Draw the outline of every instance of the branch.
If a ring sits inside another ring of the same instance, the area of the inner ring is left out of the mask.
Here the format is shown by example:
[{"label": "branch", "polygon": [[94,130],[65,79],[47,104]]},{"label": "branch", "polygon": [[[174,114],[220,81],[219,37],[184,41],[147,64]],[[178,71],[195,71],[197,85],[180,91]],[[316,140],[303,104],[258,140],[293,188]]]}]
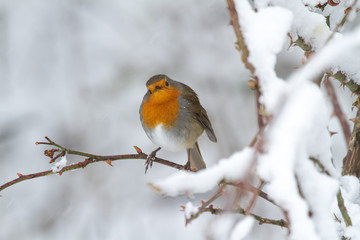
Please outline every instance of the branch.
[{"label": "branch", "polygon": [[[337,194],[338,207],[341,213],[347,227],[352,225],[352,222],[347,210],[345,206],[343,197],[342,196],[342,195],[340,188]],[[326,170],[324,166],[318,159],[311,157],[310,156],[310,160],[317,164],[321,171],[327,175],[330,176],[330,173]]]},{"label": "branch", "polygon": [[[254,217],[259,223],[260,224],[270,224],[288,228],[288,223],[287,221],[282,219],[278,220],[269,219],[249,212],[243,208],[239,207],[235,209],[227,210],[226,209],[214,208],[212,204],[218,197],[224,194],[224,187],[230,183],[222,183],[220,187],[216,193],[208,200],[206,202],[202,200],[202,205],[199,207],[197,212],[193,214],[188,218],[186,220],[186,225],[190,223],[193,220],[197,218],[201,214],[205,212],[209,212],[216,215],[224,214],[228,213],[235,214],[249,215]],[[250,185],[245,189],[247,190],[251,189],[252,192],[256,193],[260,196],[262,195],[267,197],[267,194],[263,192],[259,189]],[[185,206],[181,207],[185,210]],[[236,186],[240,186],[238,185],[233,185]]]},{"label": "branch", "polygon": [[352,175],[357,177],[358,179],[360,176],[360,109],[358,109],[355,119],[355,120],[352,133],[350,139],[347,154],[343,160],[343,164],[342,175]]},{"label": "branch", "polygon": [[241,51],[241,58],[247,69],[249,69],[256,83],[252,85],[255,91],[256,104],[257,108],[257,115],[258,125],[259,129],[265,128],[264,127],[264,122],[261,114],[262,108],[261,104],[259,99],[261,94],[260,89],[259,80],[256,74],[255,73],[255,69],[253,65],[248,61],[249,53],[249,51],[245,43],[244,37],[241,30],[241,26],[240,26],[237,12],[235,7],[234,0],[227,0],[228,9],[230,14],[230,18],[231,24],[233,27],[237,40],[236,45],[237,43],[237,49]]},{"label": "branch", "polygon": [[360,95],[360,87],[355,81],[351,79],[347,79],[347,77],[343,72],[339,71],[335,73],[327,72],[327,76],[328,75],[333,78],[339,81],[342,86],[346,86],[352,93],[358,96]]},{"label": "branch", "polygon": [[[51,159],[50,163],[55,161],[58,158],[66,154],[71,155],[76,155],[86,157],[84,161],[74,164],[66,166],[58,172],[54,172],[51,170],[24,175],[17,172],[18,178],[12,180],[0,186],[0,192],[5,189],[13,185],[22,181],[54,174],[61,174],[68,171],[76,169],[84,168],[88,165],[97,162],[105,162],[112,166],[111,162],[117,160],[141,159],[146,160],[148,155],[142,152],[141,149],[135,146],[137,154],[132,154],[114,155],[106,156],[96,155],[88,153],[78,151],[66,148],[58,144],[51,140],[47,137],[45,137],[48,142],[37,142],[36,145],[45,145],[54,146],[58,149],[52,149],[44,151],[45,156],[50,157]],[[184,170],[184,166],[161,158],[155,157],[153,161],[167,166],[181,170]],[[54,157],[54,153],[59,152],[59,154]]]},{"label": "branch", "polygon": [[204,209],[204,212],[209,212],[212,214],[218,215],[226,213],[240,214],[245,215],[249,215],[254,217],[259,223],[260,224],[270,224],[279,226],[283,227],[288,228],[288,224],[287,221],[282,219],[278,220],[271,219],[260,216],[253,213],[251,213],[247,214],[245,210],[243,208],[239,208],[231,210],[226,210],[218,208],[209,207]]},{"label": "branch", "polygon": [[325,44],[327,43],[334,37],[335,33],[340,31],[340,28],[342,28],[344,24],[345,24],[352,9],[355,9],[355,11],[357,11],[356,8],[355,7],[357,4],[358,0],[355,0],[352,5],[345,10],[345,14],[340,22],[341,23],[338,23],[336,27],[333,31],[329,38],[326,40]]},{"label": "branch", "polygon": [[[223,184],[222,184],[216,193],[208,200],[206,202],[202,202],[202,204],[199,208],[197,212],[195,214],[191,214],[190,218],[186,218],[186,222],[185,225],[189,224],[192,220],[196,219],[201,213],[205,212],[205,210],[207,207],[208,206],[220,196],[224,194],[224,191],[223,191],[226,185],[225,183]],[[185,210],[185,207],[184,208]]]},{"label": "branch", "polygon": [[336,94],[334,88],[332,84],[328,79],[328,74],[325,74],[324,84],[333,106],[335,115],[336,115],[340,122],[344,135],[347,146],[348,145],[350,140],[351,132],[350,127],[347,121],[346,115],[343,112],[341,108]]},{"label": "branch", "polygon": [[347,210],[345,206],[343,197],[342,196],[341,190],[339,190],[339,193],[338,191],[337,196],[338,206],[341,213],[345,222],[346,226],[347,227],[352,225],[352,222]]},{"label": "branch", "polygon": [[237,187],[241,188],[245,190],[253,193],[256,194],[265,200],[271,203],[276,206],[281,207],[278,204],[271,199],[269,198],[268,194],[262,191],[262,190],[251,185],[243,182],[238,182],[234,183],[230,182],[226,182],[226,184]]}]

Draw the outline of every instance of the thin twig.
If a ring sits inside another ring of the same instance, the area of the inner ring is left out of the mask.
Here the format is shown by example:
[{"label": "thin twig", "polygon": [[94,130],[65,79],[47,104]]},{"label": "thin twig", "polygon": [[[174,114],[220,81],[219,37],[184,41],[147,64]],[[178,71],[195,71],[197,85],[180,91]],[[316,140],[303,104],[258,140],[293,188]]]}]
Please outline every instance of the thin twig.
[{"label": "thin twig", "polygon": [[221,185],[216,193],[209,199],[205,202],[203,202],[196,213],[191,215],[190,218],[187,218],[185,223],[186,225],[190,223],[192,220],[196,219],[199,215],[205,211],[206,207],[214,201],[220,196],[224,194],[224,192],[223,191],[226,185],[227,184],[221,184]]},{"label": "thin twig", "polygon": [[[340,211],[345,222],[346,226],[351,226],[352,224],[351,218],[345,206],[343,197],[342,196],[341,190],[340,188],[337,194],[338,207]],[[330,176],[330,173],[326,170],[324,166],[318,159],[311,157],[310,160],[311,160],[316,164],[317,164],[322,171],[323,172],[327,175]]]},{"label": "thin twig", "polygon": [[344,135],[347,146],[348,145],[350,140],[351,134],[350,126],[349,125],[346,116],[343,112],[341,108],[336,94],[334,88],[332,84],[329,80],[328,78],[329,78],[328,74],[325,74],[324,84],[326,88],[328,95],[329,96],[333,106],[335,115],[339,119]]},{"label": "thin twig", "polygon": [[230,210],[221,209],[219,208],[207,207],[209,208],[205,208],[203,212],[209,212],[212,214],[218,215],[223,214],[229,213],[236,214],[240,214],[253,216],[259,223],[260,224],[270,224],[279,226],[287,228],[289,226],[288,225],[287,221],[283,219],[277,220],[266,218],[263,217],[255,214],[253,213],[246,214],[246,212],[243,208],[239,208]]},{"label": "thin twig", "polygon": [[341,190],[339,190],[338,194],[337,192],[337,196],[338,206],[340,211],[342,215],[346,225],[346,227],[351,226],[352,226],[352,222],[347,210],[345,206],[343,197],[342,196]]},{"label": "thin twig", "polygon": [[[347,20],[350,13],[352,9],[354,9],[357,4],[358,0],[355,0],[352,5],[347,9],[349,9],[345,14],[344,16],[340,22],[335,28],[332,33],[326,41],[325,44],[326,44],[334,37],[335,33],[340,31],[340,28],[344,25]],[[356,12],[356,9],[355,10]]]},{"label": "thin twig", "polygon": [[[146,160],[148,155],[142,152],[139,148],[135,147],[137,151],[137,154],[130,154],[114,155],[106,156],[96,155],[88,153],[72,150],[64,147],[54,142],[46,137],[48,142],[37,142],[36,145],[45,145],[54,146],[59,149],[52,149],[53,152],[62,152],[59,154],[76,155],[86,157],[84,161],[74,164],[66,166],[58,172],[54,172],[51,170],[34,173],[25,175],[18,173],[18,178],[12,180],[0,186],[0,192],[5,189],[13,185],[22,181],[54,174],[61,174],[68,171],[77,169],[84,168],[89,164],[97,162],[107,162],[110,166],[112,161],[121,160],[137,159],[141,159]],[[153,161],[167,166],[181,170],[184,170],[184,166],[161,158],[155,157]],[[45,155],[51,158],[51,163],[55,160],[50,156],[46,155],[47,151],[45,151]],[[58,154],[55,158],[57,158]]]},{"label": "thin twig", "polygon": [[260,180],[260,184],[258,188],[257,187],[257,191],[253,192],[253,195],[246,210],[245,209],[245,213],[246,215],[250,214],[250,213],[252,209],[255,204],[255,202],[260,193],[260,189],[263,187],[264,183],[264,181],[262,180]]},{"label": "thin twig", "polygon": [[249,191],[253,193],[258,193],[258,197],[259,196],[265,200],[273,204],[274,205],[279,207],[279,205],[271,199],[269,198],[268,194],[264,192],[260,189],[253,186],[249,184],[246,184],[242,182],[238,182],[234,183],[230,182],[226,182],[227,185],[236,186],[234,187],[239,187],[247,191]]},{"label": "thin twig", "polygon": [[261,129],[265,126],[261,113],[261,109],[262,107],[259,99],[261,94],[260,89],[259,80],[256,74],[255,73],[255,69],[253,65],[248,61],[249,53],[249,51],[245,43],[244,37],[239,23],[238,14],[236,10],[234,1],[232,0],[227,0],[228,9],[230,14],[231,26],[232,24],[237,40],[236,44],[237,44],[239,50],[241,50],[241,58],[247,69],[249,69],[256,83],[255,86],[255,95],[257,110],[257,117],[258,125],[259,129]]},{"label": "thin twig", "polygon": [[317,165],[318,165],[319,169],[320,167],[321,172],[327,174],[325,175],[331,176],[329,172],[327,171],[325,167],[317,158],[313,157],[309,157],[309,159]]}]

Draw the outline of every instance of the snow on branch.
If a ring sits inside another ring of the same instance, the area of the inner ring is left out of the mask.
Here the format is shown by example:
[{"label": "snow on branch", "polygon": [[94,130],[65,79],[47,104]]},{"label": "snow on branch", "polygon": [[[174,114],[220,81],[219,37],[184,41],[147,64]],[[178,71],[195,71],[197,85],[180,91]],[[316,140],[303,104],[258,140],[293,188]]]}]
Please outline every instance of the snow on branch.
[{"label": "snow on branch", "polygon": [[[357,80],[359,62],[358,52],[360,40],[359,29],[345,35],[337,34],[330,30],[324,15],[314,11],[309,6],[305,6],[302,1],[271,1],[271,7],[256,0],[253,7],[248,1],[240,0],[235,2],[228,0],[230,16],[237,38],[238,47],[242,52],[242,60],[255,79],[255,86],[258,111],[258,119],[266,119],[263,125],[259,124],[259,133],[256,143],[232,156],[228,159],[221,160],[218,165],[197,173],[178,173],[152,184],[157,191],[168,196],[187,195],[209,191],[223,181],[252,181],[254,175],[238,170],[238,178],[229,178],[228,174],[236,173],[236,167],[245,167],[234,160],[234,155],[245,164],[255,164],[255,168],[244,168],[248,171],[254,170],[265,184],[265,188],[272,200],[282,209],[289,226],[290,239],[338,239],[337,222],[333,220],[333,214],[339,210],[341,214],[338,219],[343,216],[347,226],[352,224],[341,195],[339,179],[341,175],[332,164],[331,135],[327,128],[331,116],[326,97],[316,83],[330,68],[332,72],[346,69],[342,65],[344,55],[353,61],[351,66],[357,66],[357,70],[347,65],[346,74]],[[300,39],[308,48],[307,61],[301,69],[296,71],[286,80],[278,77],[275,71],[276,56],[282,49],[288,35],[293,39]],[[337,114],[340,119],[343,115],[333,91],[332,94],[332,103],[337,106]],[[342,119],[346,139],[349,139],[349,131],[347,123]],[[315,157],[321,166],[322,172],[312,161]],[[228,172],[218,166],[227,165]],[[199,211],[207,208],[204,204],[199,207]],[[356,3],[352,2],[340,7],[345,7]],[[339,208],[332,207],[337,201]],[[229,207],[225,212],[233,209]]]},{"label": "snow on branch", "polygon": [[[340,106],[333,87],[329,82],[334,77],[356,94],[360,94],[360,26],[345,34],[339,32],[348,20],[354,18],[354,14],[360,6],[357,0],[342,1],[338,3],[334,1],[293,0],[289,1],[277,0],[227,0],[231,22],[237,41],[237,49],[241,51],[241,59],[253,77],[259,130],[254,140],[246,147],[221,160],[215,165],[199,172],[179,171],[163,179],[153,181],[148,185],[161,195],[175,197],[181,195],[190,196],[215,190],[209,199],[196,206],[191,201],[182,207],[187,225],[206,211],[220,216],[229,221],[228,227],[230,239],[242,239],[250,233],[256,219],[260,224],[266,223],[287,228],[289,239],[323,239],[330,240],[351,238],[360,239],[360,186],[358,177],[360,173],[360,114],[359,110],[351,136],[349,124]],[[51,170],[27,175],[18,174],[18,178],[0,186],[0,191],[16,183],[34,178],[86,167],[88,164],[103,161],[111,165],[112,161],[126,159],[146,159],[147,155],[137,148],[137,154],[102,156],[77,151],[66,148],[47,138],[47,142],[38,143],[57,148],[45,150],[45,154],[53,162],[57,161]],[[340,120],[346,141],[349,145],[348,153],[344,160],[343,174],[354,175],[345,177],[332,165],[331,136],[328,127],[331,116],[329,100],[319,86],[324,82],[336,115]],[[282,50],[289,37],[292,47],[301,47],[305,54],[304,66],[296,70],[285,80],[276,75],[275,67],[278,53]],[[284,214],[280,219],[270,219],[256,214],[252,211],[258,197],[262,198]],[[184,170],[184,166],[156,157],[155,162],[180,170]],[[66,165],[68,155],[83,156],[85,160],[76,164]],[[225,199],[224,207],[214,207],[215,201],[221,198]],[[246,215],[243,219],[227,217],[232,214]],[[353,107],[360,107],[360,99]]]},{"label": "snow on branch", "polygon": [[191,195],[197,193],[203,193],[209,191],[218,186],[219,183],[224,180],[229,182],[242,180],[247,173],[253,157],[253,149],[249,148],[246,148],[241,151],[235,153],[230,157],[228,159],[220,160],[218,164],[209,168],[204,171],[200,171],[196,173],[186,172],[178,172],[166,178],[151,183],[151,185],[155,190],[164,195],[174,197],[180,195]]}]

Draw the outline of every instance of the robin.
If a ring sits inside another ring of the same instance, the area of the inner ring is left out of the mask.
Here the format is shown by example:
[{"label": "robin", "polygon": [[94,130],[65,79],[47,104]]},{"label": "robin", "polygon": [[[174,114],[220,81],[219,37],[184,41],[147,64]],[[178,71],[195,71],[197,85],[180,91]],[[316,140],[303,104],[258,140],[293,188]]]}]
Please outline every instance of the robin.
[{"label": "robin", "polygon": [[152,77],[147,81],[146,86],[148,90],[143,99],[139,112],[142,125],[147,135],[153,143],[160,146],[160,147],[151,153],[145,163],[146,167],[145,171],[151,166],[157,152],[162,148],[172,151],[176,151],[187,150],[188,160],[184,167],[187,169],[199,170],[207,168],[200,152],[197,140],[204,130],[211,141],[218,142],[206,111],[200,104],[197,94],[188,86],[180,82],[171,79],[167,76],[163,74],[159,74]]}]

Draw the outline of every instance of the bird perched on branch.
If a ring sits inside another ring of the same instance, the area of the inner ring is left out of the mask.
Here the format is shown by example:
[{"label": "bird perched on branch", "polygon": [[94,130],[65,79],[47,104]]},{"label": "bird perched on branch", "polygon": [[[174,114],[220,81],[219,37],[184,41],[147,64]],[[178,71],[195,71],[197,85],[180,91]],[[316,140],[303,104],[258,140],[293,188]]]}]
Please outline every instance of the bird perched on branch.
[{"label": "bird perched on branch", "polygon": [[206,111],[200,104],[197,94],[188,86],[180,82],[171,79],[167,76],[163,74],[159,74],[152,77],[147,81],[146,86],[148,90],[143,99],[139,112],[142,125],[147,135],[153,143],[160,146],[160,147],[151,153],[147,159],[145,172],[155,158],[156,152],[163,148],[172,151],[176,151],[187,150],[188,160],[184,167],[187,169],[199,170],[207,168],[200,152],[197,140],[204,130],[211,141],[218,142]]}]

